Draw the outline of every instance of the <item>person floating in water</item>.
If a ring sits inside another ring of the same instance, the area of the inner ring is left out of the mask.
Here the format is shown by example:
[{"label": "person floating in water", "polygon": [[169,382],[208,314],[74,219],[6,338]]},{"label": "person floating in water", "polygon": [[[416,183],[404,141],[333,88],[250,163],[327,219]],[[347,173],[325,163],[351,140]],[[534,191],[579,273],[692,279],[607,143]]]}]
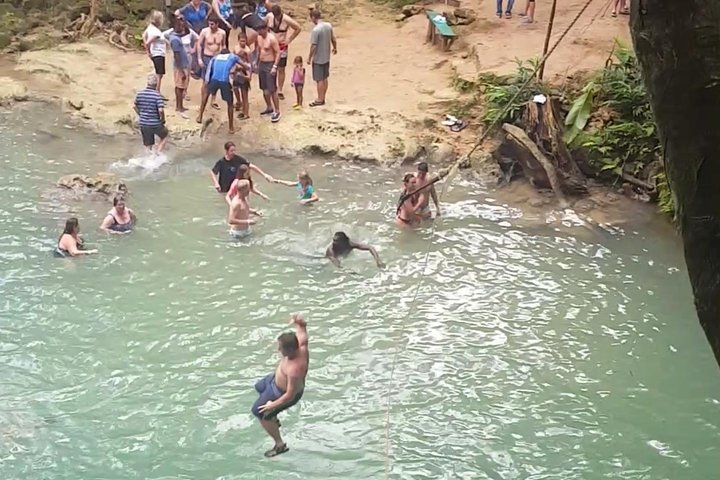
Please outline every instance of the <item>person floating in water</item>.
[{"label": "person floating in water", "polygon": [[430,182],[428,175],[429,168],[427,162],[420,162],[417,166],[417,171],[415,175],[416,179],[416,184],[415,188],[419,189],[425,187],[421,192],[423,192],[423,196],[418,199],[420,200],[419,207],[420,207],[419,214],[422,218],[427,219],[432,217],[432,213],[430,207],[430,201],[431,197],[436,209],[435,217],[440,216],[440,209],[438,197],[434,185],[427,186]]},{"label": "person floating in water", "polygon": [[279,364],[274,373],[268,375],[256,383],[255,388],[259,395],[251,410],[267,433],[274,441],[274,446],[263,454],[267,457],[273,457],[289,451],[288,445],[281,438],[279,421],[276,415],[298,403],[303,394],[309,365],[309,357],[307,323],[301,314],[292,314],[290,324],[296,326],[296,332],[286,332],[277,337],[278,349],[282,356]]},{"label": "person floating in water", "polygon": [[314,189],[312,179],[306,171],[301,171],[298,175],[298,181],[288,181],[277,179],[273,179],[272,182],[296,188],[297,189],[301,204],[309,204],[320,200]]},{"label": "person floating in water", "polygon": [[384,268],[385,266],[381,260],[375,248],[369,245],[361,243],[357,243],[353,241],[347,236],[345,232],[340,231],[335,233],[333,237],[332,244],[326,249],[326,256],[336,267],[341,267],[340,258],[343,258],[350,254],[354,249],[365,251],[369,251],[375,260],[378,268]]},{"label": "person floating in water", "polygon": [[84,242],[79,235],[80,228],[78,219],[74,217],[70,217],[66,222],[65,228],[58,240],[56,248],[54,252],[57,257],[72,257],[80,255],[87,255],[97,253],[96,249],[86,250],[83,249]]},{"label": "person floating in water", "polygon": [[109,233],[114,233],[121,234],[130,233],[133,229],[137,220],[133,211],[126,207],[125,199],[121,196],[116,196],[113,200],[113,207],[108,213],[100,226],[101,229]]},{"label": "person floating in water", "polygon": [[410,196],[406,195],[417,189],[417,179],[413,173],[408,173],[404,176],[403,183],[403,188],[401,191],[400,201],[396,213],[396,222],[398,226],[405,227],[416,225],[422,218],[418,212],[420,210],[423,200],[423,193],[418,193]]},{"label": "person floating in water", "polygon": [[230,203],[227,221],[230,228],[230,236],[235,239],[241,239],[251,234],[251,225],[257,222],[253,219],[249,219],[250,211],[247,199],[250,189],[250,185],[248,180],[240,180],[237,184],[237,193]]}]

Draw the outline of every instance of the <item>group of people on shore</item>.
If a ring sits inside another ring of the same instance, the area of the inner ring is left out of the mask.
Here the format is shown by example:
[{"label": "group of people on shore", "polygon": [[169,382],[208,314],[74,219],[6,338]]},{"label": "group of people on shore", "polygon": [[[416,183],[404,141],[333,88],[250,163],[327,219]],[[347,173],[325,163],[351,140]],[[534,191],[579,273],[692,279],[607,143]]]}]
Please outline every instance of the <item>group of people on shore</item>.
[{"label": "group of people on shore", "polygon": [[[151,13],[148,26],[143,35],[143,44],[154,68],[154,81],[148,80],[146,89],[137,94],[146,100],[150,96],[145,90],[157,90],[152,103],[135,100],[135,108],[139,115],[144,145],[158,153],[164,148],[168,133],[164,125],[164,102],[168,100],[159,93],[166,71],[166,52],[168,44],[172,53],[175,90],[175,111],[187,119],[188,86],[191,77],[202,81],[200,103],[196,120],[201,125],[208,103],[215,109],[221,109],[216,100],[218,92],[227,107],[228,128],[231,134],[235,132],[235,113],[241,119],[250,118],[249,97],[253,76],[257,75],[259,88],[265,101],[265,108],[259,115],[268,116],[273,123],[280,121],[289,59],[289,48],[302,29],[299,23],[283,11],[280,5],[267,0],[259,0],[233,7],[231,0],[190,0],[184,7],[175,10],[171,29],[162,31],[166,16],[158,10]],[[313,8],[310,12],[310,19],[314,25],[311,35],[310,48],[306,61],[311,68],[312,79],[317,83],[317,98],[309,104],[312,108],[325,105],[330,69],[331,54],[337,54],[337,41],[331,24],[323,20],[321,11]],[[300,109],[304,104],[304,88],[306,81],[306,70],[302,55],[293,57],[291,65],[290,82],[296,97],[293,108]],[[230,37],[237,30],[237,41],[231,52]],[[153,131],[151,144],[149,130]],[[155,137],[161,140],[155,146]]]}]

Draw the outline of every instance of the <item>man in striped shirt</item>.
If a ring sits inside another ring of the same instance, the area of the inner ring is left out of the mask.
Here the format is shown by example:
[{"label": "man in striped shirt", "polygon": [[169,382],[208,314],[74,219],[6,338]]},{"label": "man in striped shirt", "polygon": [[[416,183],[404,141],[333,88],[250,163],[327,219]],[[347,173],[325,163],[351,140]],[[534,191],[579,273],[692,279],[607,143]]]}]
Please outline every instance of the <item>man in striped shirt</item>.
[{"label": "man in striped shirt", "polygon": [[[164,105],[164,101],[161,95],[157,90],[157,77],[154,75],[149,75],[147,79],[147,87],[136,94],[134,108],[139,117],[139,124],[144,146],[151,152],[157,154],[161,153],[164,148],[167,141],[169,132],[165,126]],[[156,146],[155,144],[156,136],[161,140]]]}]

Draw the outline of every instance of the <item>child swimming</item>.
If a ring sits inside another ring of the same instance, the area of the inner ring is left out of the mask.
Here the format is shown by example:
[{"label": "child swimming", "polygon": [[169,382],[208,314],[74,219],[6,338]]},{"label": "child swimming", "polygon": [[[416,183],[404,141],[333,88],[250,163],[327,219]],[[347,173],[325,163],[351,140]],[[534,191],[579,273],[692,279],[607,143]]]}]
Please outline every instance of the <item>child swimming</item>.
[{"label": "child swimming", "polygon": [[314,189],[312,179],[306,171],[302,171],[298,173],[298,181],[295,182],[276,179],[272,182],[292,187],[295,187],[298,191],[300,203],[305,205],[316,202],[320,199]]}]

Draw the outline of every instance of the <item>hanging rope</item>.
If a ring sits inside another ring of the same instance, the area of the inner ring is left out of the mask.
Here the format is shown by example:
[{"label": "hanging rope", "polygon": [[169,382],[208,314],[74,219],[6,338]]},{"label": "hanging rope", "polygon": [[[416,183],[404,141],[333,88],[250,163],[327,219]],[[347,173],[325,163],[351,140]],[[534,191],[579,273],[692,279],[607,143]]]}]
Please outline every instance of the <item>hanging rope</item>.
[{"label": "hanging rope", "polygon": [[[552,54],[591,4],[593,0],[588,0],[537,65],[532,73],[503,109],[479,138],[469,152],[464,155],[451,166],[444,175],[439,175],[426,185],[402,197],[406,199],[418,192],[433,185],[443,178],[447,176],[449,180],[445,182],[439,196],[441,201],[449,185],[462,164],[480,147],[501,121],[517,99],[527,88],[537,75],[541,67]],[[395,349],[391,365],[386,400],[385,425],[385,479],[389,480],[391,467],[390,452],[391,443],[390,436],[390,422],[392,391],[392,382],[397,363],[397,359],[400,351],[400,340],[395,343]],[[430,237],[425,251],[419,280],[413,294],[407,313],[401,322],[400,339],[404,337],[407,320],[411,315],[426,273],[432,242],[438,223],[437,218],[432,224]]]}]

